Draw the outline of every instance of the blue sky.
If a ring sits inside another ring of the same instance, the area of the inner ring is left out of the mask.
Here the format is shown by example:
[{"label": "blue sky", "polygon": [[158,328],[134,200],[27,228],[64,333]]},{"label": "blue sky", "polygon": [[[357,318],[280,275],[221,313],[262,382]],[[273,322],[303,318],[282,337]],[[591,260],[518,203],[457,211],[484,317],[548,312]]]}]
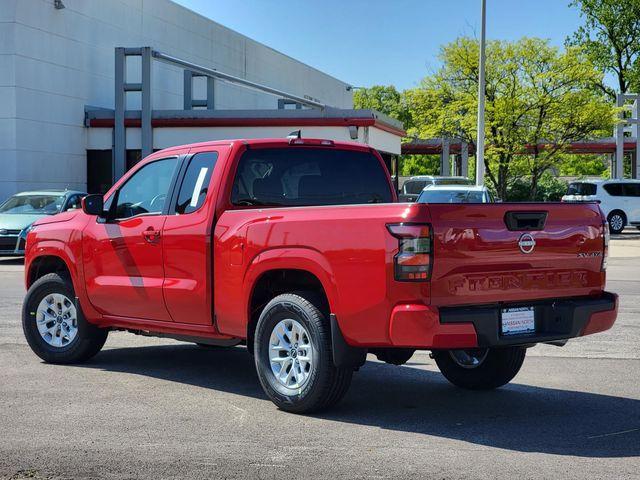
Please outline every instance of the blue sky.
[{"label": "blue sky", "polygon": [[[401,89],[417,85],[420,79],[438,67],[438,47],[462,35],[479,36],[480,0],[472,0],[217,0],[174,0],[209,18],[355,86],[370,86],[376,84],[392,84]],[[487,0],[487,39],[516,39],[526,35],[547,38],[560,47],[566,36],[573,32],[581,22],[577,9],[568,6],[569,0]]]}]

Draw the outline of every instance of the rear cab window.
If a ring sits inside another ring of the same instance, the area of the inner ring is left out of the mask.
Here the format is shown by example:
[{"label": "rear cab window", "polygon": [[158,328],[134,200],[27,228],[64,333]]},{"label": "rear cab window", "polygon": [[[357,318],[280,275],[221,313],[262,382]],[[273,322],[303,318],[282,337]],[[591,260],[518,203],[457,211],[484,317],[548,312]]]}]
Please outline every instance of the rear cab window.
[{"label": "rear cab window", "polygon": [[592,183],[578,182],[570,183],[568,187],[567,195],[578,195],[583,196],[592,195],[596,195],[597,189],[597,185]]},{"label": "rear cab window", "polygon": [[425,180],[410,180],[405,183],[403,187],[405,194],[420,194],[425,187],[427,183]]},{"label": "rear cab window", "polygon": [[369,152],[324,148],[302,147],[290,147],[288,148],[260,148],[247,150],[239,160],[232,191],[231,200],[232,204],[238,206],[304,206],[388,203],[393,202],[392,188],[382,165],[377,157]]},{"label": "rear cab window", "polygon": [[202,152],[194,155],[190,160],[183,179],[178,195],[175,208],[175,213],[180,214],[188,214],[197,211],[204,203],[206,199],[213,170],[218,158],[218,152]]}]

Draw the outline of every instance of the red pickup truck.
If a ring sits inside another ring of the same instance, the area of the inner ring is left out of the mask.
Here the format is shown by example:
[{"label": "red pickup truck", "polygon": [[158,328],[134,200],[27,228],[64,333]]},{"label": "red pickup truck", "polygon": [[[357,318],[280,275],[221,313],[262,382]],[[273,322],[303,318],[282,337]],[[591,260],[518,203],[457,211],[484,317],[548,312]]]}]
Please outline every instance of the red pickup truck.
[{"label": "red pickup truck", "polygon": [[83,199],[83,210],[64,213],[37,221],[27,238],[25,271],[27,292],[23,312],[24,335],[35,353],[49,363],[70,363],[86,360],[98,353],[111,330],[173,338],[215,348],[245,344],[254,357],[259,379],[267,395],[284,411],[309,412],[335,404],[348,390],[353,372],[363,365],[368,351],[387,363],[402,364],[418,349],[430,350],[446,379],[467,389],[492,389],[508,383],[521,368],[527,347],[540,343],[562,344],[571,338],[610,329],[617,315],[617,295],[604,291],[608,241],[606,224],[598,204],[400,204],[380,155],[365,145],[294,138],[206,142],[155,152],[128,172],[105,196],[91,195]]}]

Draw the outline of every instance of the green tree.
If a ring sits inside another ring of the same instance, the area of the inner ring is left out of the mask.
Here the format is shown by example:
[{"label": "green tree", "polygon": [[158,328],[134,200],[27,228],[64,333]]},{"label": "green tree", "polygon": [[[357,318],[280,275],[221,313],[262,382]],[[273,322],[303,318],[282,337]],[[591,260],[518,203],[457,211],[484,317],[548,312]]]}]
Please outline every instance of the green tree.
[{"label": "green tree", "polygon": [[572,0],[570,5],[580,9],[581,16],[585,19],[585,23],[571,36],[566,39],[567,46],[576,46],[582,48],[597,68],[616,77],[617,83],[615,90],[602,81],[595,84],[613,100],[615,100],[616,92],[625,93],[629,91],[637,91],[640,87],[640,0]]},{"label": "green tree", "polygon": [[381,86],[377,85],[369,88],[362,88],[355,90],[353,97],[354,108],[359,109],[373,109],[398,120],[402,122],[405,129],[410,127],[411,116],[403,100],[403,95],[393,86]]},{"label": "green tree", "polygon": [[[516,42],[492,41],[487,44],[485,121],[486,129],[485,169],[488,179],[501,198],[508,198],[508,189],[517,177],[530,177],[532,198],[537,196],[538,182],[544,173],[561,162],[563,153],[570,142],[588,139],[610,132],[614,122],[614,107],[592,86],[602,81],[602,75],[581,49],[571,47],[563,51],[551,46],[548,41],[532,38],[524,38]],[[440,56],[443,66],[434,74],[424,79],[418,91],[406,92],[406,103],[412,116],[412,125],[408,134],[425,138],[444,136],[461,138],[473,146],[476,136],[476,128],[479,46],[476,40],[464,37],[442,47]]]},{"label": "green tree", "polygon": [[400,167],[400,174],[405,176],[418,175],[437,175],[440,168],[440,155],[403,155]]},{"label": "green tree", "polygon": [[573,154],[562,154],[558,171],[560,175],[565,176],[581,177],[584,176],[604,176],[608,174],[608,165],[606,159],[602,155],[596,154],[583,154],[579,155]]}]

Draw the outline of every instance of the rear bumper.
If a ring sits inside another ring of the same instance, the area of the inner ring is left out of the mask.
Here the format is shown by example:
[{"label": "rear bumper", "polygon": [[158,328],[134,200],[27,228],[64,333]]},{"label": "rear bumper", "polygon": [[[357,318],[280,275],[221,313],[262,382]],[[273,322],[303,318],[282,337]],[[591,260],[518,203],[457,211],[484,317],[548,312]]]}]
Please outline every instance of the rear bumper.
[{"label": "rear bumper", "polygon": [[[390,337],[394,346],[410,347],[430,349],[446,349],[524,345],[547,342],[560,341],[608,330],[616,321],[618,306],[618,297],[615,293],[604,292],[600,297],[585,297],[504,305],[500,304],[491,305],[438,308],[418,305],[401,305],[394,309],[390,324]],[[535,314],[536,332],[527,334],[505,336],[500,333],[501,309],[507,307],[526,306],[534,306]]]}]

